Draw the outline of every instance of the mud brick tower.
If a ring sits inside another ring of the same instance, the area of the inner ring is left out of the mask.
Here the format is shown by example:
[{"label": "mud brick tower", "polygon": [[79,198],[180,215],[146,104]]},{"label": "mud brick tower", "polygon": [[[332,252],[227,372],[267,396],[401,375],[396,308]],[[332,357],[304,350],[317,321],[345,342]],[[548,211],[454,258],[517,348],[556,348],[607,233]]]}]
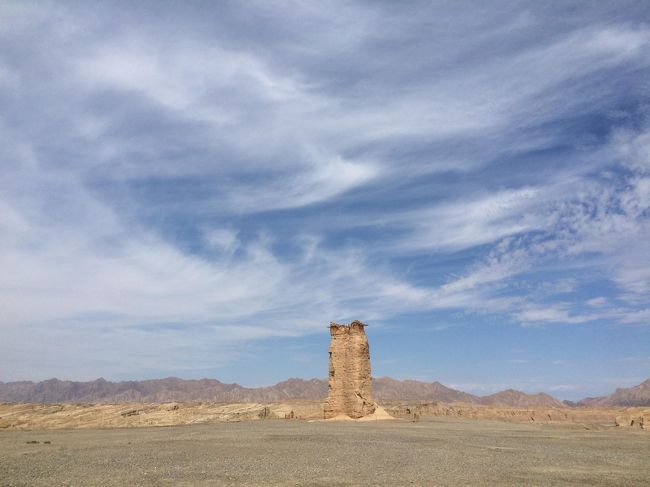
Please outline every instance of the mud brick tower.
[{"label": "mud brick tower", "polygon": [[324,418],[331,418],[343,414],[355,419],[372,414],[377,407],[372,397],[371,371],[368,340],[364,329],[366,325],[356,320],[348,325],[343,325],[332,322],[330,326],[331,340],[329,350],[328,398],[324,408]]}]

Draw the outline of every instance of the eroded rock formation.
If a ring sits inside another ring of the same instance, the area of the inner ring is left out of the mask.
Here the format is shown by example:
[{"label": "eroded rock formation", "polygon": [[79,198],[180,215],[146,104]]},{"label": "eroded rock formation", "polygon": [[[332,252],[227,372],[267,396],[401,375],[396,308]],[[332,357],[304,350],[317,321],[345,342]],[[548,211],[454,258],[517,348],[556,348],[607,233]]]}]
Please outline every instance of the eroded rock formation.
[{"label": "eroded rock formation", "polygon": [[372,387],[368,340],[364,329],[366,325],[356,320],[348,325],[330,324],[331,340],[329,350],[328,398],[324,410],[324,417],[327,419],[342,415],[346,415],[355,419],[369,415],[376,411],[377,406],[372,397]]}]

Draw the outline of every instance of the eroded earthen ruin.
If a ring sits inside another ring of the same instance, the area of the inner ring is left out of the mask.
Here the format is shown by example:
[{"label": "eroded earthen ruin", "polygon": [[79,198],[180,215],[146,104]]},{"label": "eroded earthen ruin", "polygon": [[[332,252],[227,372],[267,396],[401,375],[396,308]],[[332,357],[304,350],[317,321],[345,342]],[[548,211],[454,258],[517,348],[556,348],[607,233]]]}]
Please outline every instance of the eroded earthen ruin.
[{"label": "eroded earthen ruin", "polygon": [[377,406],[372,397],[371,371],[368,340],[364,330],[365,324],[355,320],[347,326],[331,322],[330,327],[331,340],[329,350],[328,396],[323,415],[327,419],[342,415],[346,415],[355,419],[369,415],[376,411]]}]

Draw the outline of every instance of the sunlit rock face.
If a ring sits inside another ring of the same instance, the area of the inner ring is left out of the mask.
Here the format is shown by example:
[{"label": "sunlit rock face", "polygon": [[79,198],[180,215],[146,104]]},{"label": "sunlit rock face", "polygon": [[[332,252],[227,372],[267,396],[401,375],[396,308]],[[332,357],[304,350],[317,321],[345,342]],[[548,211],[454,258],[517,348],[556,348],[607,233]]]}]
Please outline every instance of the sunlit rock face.
[{"label": "sunlit rock face", "polygon": [[372,397],[371,371],[368,340],[364,329],[366,325],[356,320],[348,325],[342,325],[335,323],[330,324],[331,340],[329,350],[328,398],[324,410],[324,415],[326,419],[344,415],[357,419],[373,413],[377,407]]}]

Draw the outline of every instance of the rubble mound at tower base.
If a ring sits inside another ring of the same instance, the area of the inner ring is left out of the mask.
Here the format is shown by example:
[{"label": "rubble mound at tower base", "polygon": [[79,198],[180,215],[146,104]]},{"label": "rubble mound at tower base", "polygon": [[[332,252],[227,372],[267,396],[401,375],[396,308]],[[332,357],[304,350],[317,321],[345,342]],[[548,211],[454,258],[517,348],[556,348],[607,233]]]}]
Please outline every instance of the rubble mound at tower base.
[{"label": "rubble mound at tower base", "polygon": [[324,421],[348,421],[361,422],[376,421],[393,420],[397,419],[389,414],[382,406],[377,406],[374,412],[368,415],[358,418],[352,418],[345,414],[341,414],[327,419]]}]

